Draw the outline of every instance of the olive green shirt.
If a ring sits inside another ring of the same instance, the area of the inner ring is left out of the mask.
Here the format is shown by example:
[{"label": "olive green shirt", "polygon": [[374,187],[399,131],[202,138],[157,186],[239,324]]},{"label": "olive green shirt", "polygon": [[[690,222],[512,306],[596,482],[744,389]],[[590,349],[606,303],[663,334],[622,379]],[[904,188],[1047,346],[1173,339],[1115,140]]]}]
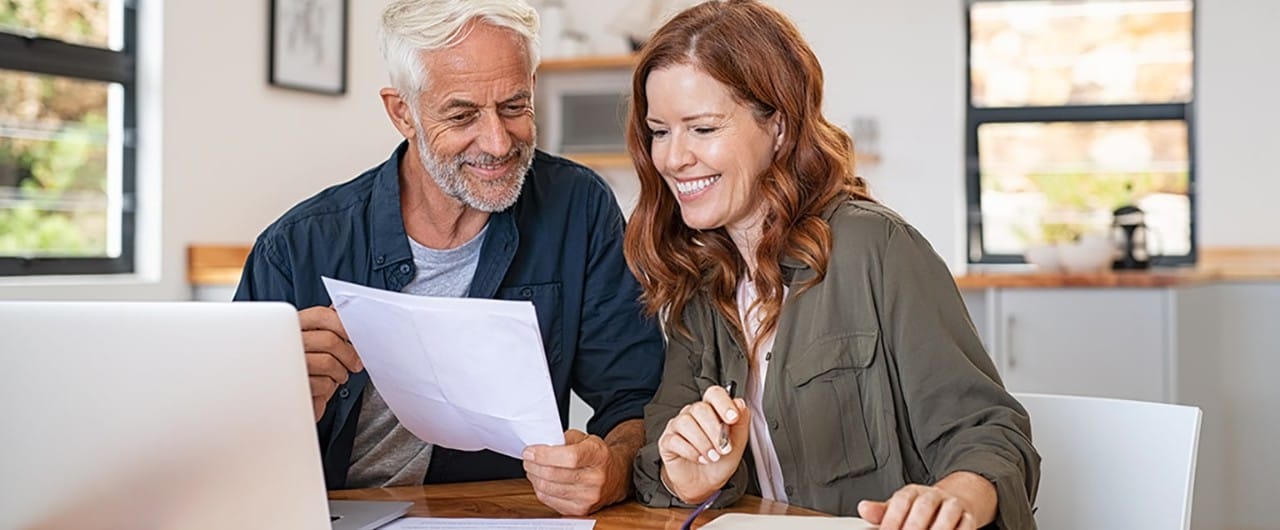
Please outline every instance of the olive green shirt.
[{"label": "olive green shirt", "polygon": [[[1031,508],[1038,483],[1039,457],[1032,444],[1027,412],[1005,389],[969,318],[949,270],[925,239],[891,210],[868,201],[847,201],[827,210],[833,244],[826,278],[804,291],[798,287],[816,273],[791,259],[781,264],[791,287],[781,312],[770,359],[763,404],[790,504],[839,515],[855,515],[860,500],[885,500],[906,484],[932,484],[954,472],[969,470],[993,482],[998,496],[996,527],[1003,529],[1035,529]],[[647,441],[634,462],[638,500],[653,506],[685,506],[661,484],[657,442],[668,421],[685,405],[699,400],[709,386],[747,381],[749,366],[740,338],[701,294],[688,305],[682,319],[692,332],[692,341],[671,328],[662,383],[645,414]],[[758,489],[747,455],[715,505],[725,506]]]}]

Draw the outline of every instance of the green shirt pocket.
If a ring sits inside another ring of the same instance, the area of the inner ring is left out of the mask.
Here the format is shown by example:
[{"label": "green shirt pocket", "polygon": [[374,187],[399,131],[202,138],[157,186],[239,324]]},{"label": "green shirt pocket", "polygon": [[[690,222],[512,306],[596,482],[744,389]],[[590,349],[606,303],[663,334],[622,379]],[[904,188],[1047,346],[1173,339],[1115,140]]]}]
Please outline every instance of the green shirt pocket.
[{"label": "green shirt pocket", "polygon": [[876,332],[853,332],[824,337],[815,341],[788,362],[788,379],[794,389],[795,406],[794,425],[799,430],[790,437],[799,443],[801,463],[808,477],[805,481],[823,485],[865,473],[877,467],[876,457],[872,452],[863,409],[860,380],[865,370],[874,360],[878,336]]}]

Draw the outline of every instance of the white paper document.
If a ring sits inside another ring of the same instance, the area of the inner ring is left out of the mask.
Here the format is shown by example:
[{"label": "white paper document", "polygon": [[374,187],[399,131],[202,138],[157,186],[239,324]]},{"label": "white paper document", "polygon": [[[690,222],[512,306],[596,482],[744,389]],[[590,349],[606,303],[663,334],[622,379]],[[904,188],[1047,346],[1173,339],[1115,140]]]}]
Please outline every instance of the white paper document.
[{"label": "white paper document", "polygon": [[531,302],[504,301],[483,299],[425,297],[370,288],[329,278],[322,278],[342,322],[375,387],[403,426],[423,441],[458,450],[488,449],[518,459],[525,446],[537,444],[564,445],[564,438],[534,308]]},{"label": "white paper document", "polygon": [[380,530],[446,530],[469,529],[504,530],[590,530],[594,528],[595,520],[567,519],[478,519],[456,518],[402,518],[380,528]]},{"label": "white paper document", "polygon": [[858,518],[846,517],[799,516],[730,513],[718,517],[701,528],[708,530],[762,530],[785,529],[810,530],[874,530],[878,527]]}]

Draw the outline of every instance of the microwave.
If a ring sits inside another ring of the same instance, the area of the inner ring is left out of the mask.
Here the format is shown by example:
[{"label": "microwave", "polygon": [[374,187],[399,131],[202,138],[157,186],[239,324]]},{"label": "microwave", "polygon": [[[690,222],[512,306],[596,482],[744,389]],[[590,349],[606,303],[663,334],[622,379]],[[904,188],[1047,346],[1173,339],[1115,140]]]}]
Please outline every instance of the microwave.
[{"label": "microwave", "polygon": [[538,127],[538,147],[546,151],[559,154],[626,154],[625,125],[630,93],[631,73],[630,68],[574,71],[543,72],[538,76],[535,91],[536,120]]}]

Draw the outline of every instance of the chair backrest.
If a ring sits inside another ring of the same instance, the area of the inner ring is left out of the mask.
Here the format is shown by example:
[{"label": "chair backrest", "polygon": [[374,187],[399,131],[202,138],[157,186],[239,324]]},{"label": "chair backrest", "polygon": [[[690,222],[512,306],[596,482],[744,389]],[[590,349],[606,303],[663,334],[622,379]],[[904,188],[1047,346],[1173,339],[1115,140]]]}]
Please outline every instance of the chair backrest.
[{"label": "chair backrest", "polygon": [[1034,444],[1042,457],[1041,476],[1035,517],[1040,530],[1097,529],[1119,529],[1186,530],[1190,528],[1192,498],[1201,416],[1200,408],[1167,404],[1086,397],[1034,394],[1014,394],[1030,414]]}]

